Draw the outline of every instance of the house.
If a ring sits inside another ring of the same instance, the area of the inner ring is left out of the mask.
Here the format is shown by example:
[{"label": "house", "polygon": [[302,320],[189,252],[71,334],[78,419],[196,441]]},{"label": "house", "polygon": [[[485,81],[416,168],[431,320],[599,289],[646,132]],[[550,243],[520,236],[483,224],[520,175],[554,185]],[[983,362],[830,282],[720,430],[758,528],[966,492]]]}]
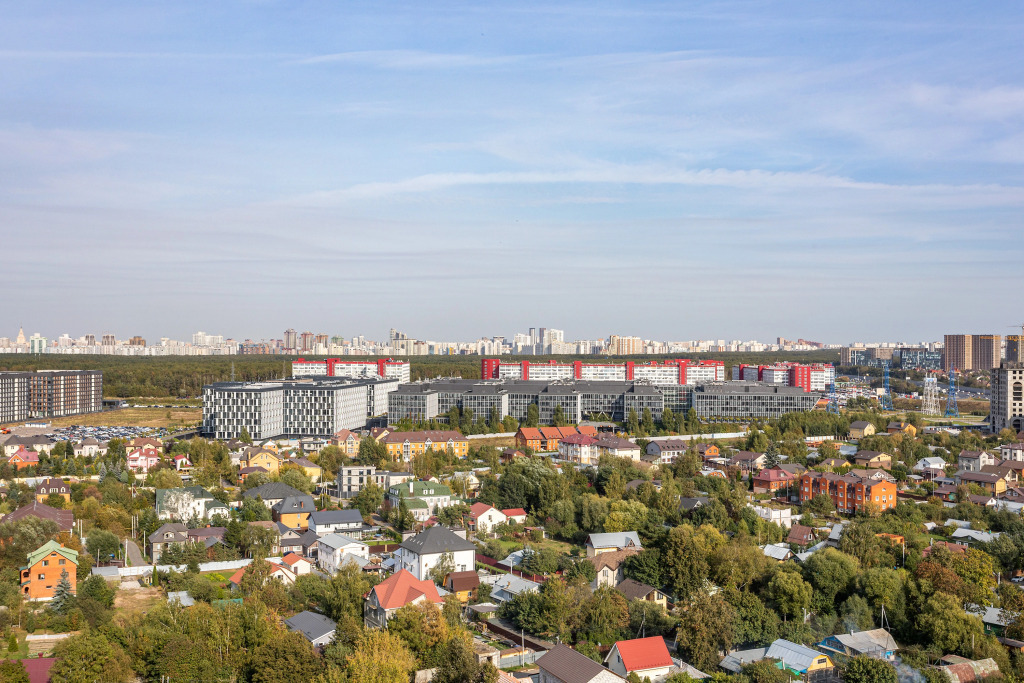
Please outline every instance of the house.
[{"label": "house", "polygon": [[330,444],[338,447],[343,453],[349,457],[354,457],[358,455],[359,447],[361,439],[357,434],[347,429],[343,429],[335,433],[331,439]]},{"label": "house", "polygon": [[1006,482],[1007,488],[1016,487],[1020,481],[1021,477],[1020,470],[1011,467],[999,464],[995,465],[989,465],[982,468],[981,473],[986,474],[993,474],[1001,478]]},{"label": "house", "polygon": [[947,464],[943,458],[938,456],[929,456],[920,459],[913,467],[911,471],[918,472],[922,472],[927,469],[935,469],[944,470]]},{"label": "house", "polygon": [[692,443],[688,441],[670,439],[668,440],[660,440],[650,441],[645,449],[646,455],[651,456],[650,461],[660,464],[673,464],[682,456],[686,454]]},{"label": "house", "polygon": [[774,544],[769,544],[763,547],[762,549],[763,555],[779,562],[784,562],[793,558],[794,554],[790,549],[788,543],[778,543]]},{"label": "house", "polygon": [[627,548],[643,549],[637,532],[633,531],[589,534],[585,545],[588,558],[604,553],[618,551]]},{"label": "house", "polygon": [[5,523],[18,521],[28,517],[34,517],[55,522],[61,531],[70,532],[74,525],[74,516],[72,510],[60,510],[34,500],[32,502],[4,516],[2,520]]},{"label": "house", "polygon": [[836,458],[829,458],[818,464],[826,471],[829,472],[833,472],[841,469],[850,467],[850,463],[844,459]]},{"label": "house", "polygon": [[755,475],[753,481],[754,489],[754,493],[774,493],[780,490],[784,490],[797,485],[798,476],[780,467],[764,468]]},{"label": "house", "polygon": [[1002,459],[1017,462],[1024,461],[1024,442],[1017,442],[1000,445],[1000,456]]},{"label": "house", "polygon": [[451,555],[453,571],[466,571],[474,568],[476,560],[476,545],[458,536],[445,526],[438,524],[427,529],[403,542],[394,554],[398,566],[409,572],[418,580],[423,580],[429,577],[431,569],[439,563],[445,555]]},{"label": "house", "polygon": [[880,628],[870,630],[839,634],[827,637],[818,645],[821,649],[850,657],[865,656],[894,662],[896,653],[899,647],[896,642],[886,630]]},{"label": "house", "polygon": [[30,467],[38,466],[39,462],[38,452],[32,450],[28,450],[19,446],[8,459],[8,463],[17,470],[21,470]]},{"label": "house", "polygon": [[834,664],[829,656],[820,652],[784,639],[778,639],[771,644],[766,653],[765,658],[779,660],[787,670],[796,676],[802,676],[810,672],[826,669],[833,668]]},{"label": "house", "polygon": [[174,470],[181,472],[185,472],[189,471],[194,467],[188,455],[180,454],[173,457]]},{"label": "house", "polygon": [[65,503],[71,503],[71,495],[70,486],[65,482],[58,478],[47,478],[38,484],[35,491],[35,500],[39,503],[45,503],[50,496],[55,495],[63,499]]},{"label": "house", "polygon": [[535,451],[541,451],[554,452],[559,450],[559,443],[567,437],[578,435],[597,437],[597,429],[590,426],[583,426],[578,429],[573,426],[558,427],[552,426],[550,427],[520,427],[515,436],[515,445],[521,449],[529,448]]},{"label": "house", "polygon": [[721,668],[733,674],[741,674],[743,668],[749,665],[760,661],[764,659],[768,648],[763,647],[744,650],[734,650],[729,652],[726,657],[722,659],[719,665]]},{"label": "house", "polygon": [[307,458],[303,457],[288,459],[280,464],[285,465],[293,465],[301,468],[303,472],[312,482],[317,483],[321,481],[322,473],[321,467]]},{"label": "house", "polygon": [[156,438],[148,437],[134,437],[127,442],[126,446],[126,450],[139,449],[148,449],[155,450],[159,452],[163,452],[164,445],[162,441]]},{"label": "house", "polygon": [[850,424],[849,438],[857,440],[876,434],[876,428],[871,422],[865,421],[855,421]]},{"label": "house", "polygon": [[965,543],[969,545],[972,543],[990,543],[996,540],[1001,534],[997,532],[988,532],[966,528],[958,528],[950,534],[950,538],[957,542]]},{"label": "house", "polygon": [[976,472],[980,472],[983,467],[996,464],[996,457],[982,450],[973,451],[969,450],[962,450],[958,457],[958,469],[962,471]]},{"label": "house", "polygon": [[243,494],[243,498],[259,498],[270,510],[274,506],[288,497],[305,495],[303,492],[280,482],[271,482],[246,490]]},{"label": "house", "polygon": [[558,441],[557,448],[560,457],[565,460],[582,465],[595,465],[599,459],[600,453],[596,445],[598,440],[590,435],[576,434],[571,434]]},{"label": "house", "polygon": [[309,516],[316,511],[315,503],[312,497],[307,494],[302,494],[297,496],[288,496],[271,508],[272,515],[274,520],[294,529],[307,529],[309,525]]},{"label": "house", "polygon": [[508,464],[512,462],[517,458],[521,458],[526,457],[525,453],[519,450],[511,448],[505,448],[500,455],[500,460],[502,464]]},{"label": "house", "polygon": [[700,496],[696,497],[684,497],[680,498],[680,512],[689,513],[696,509],[710,504],[710,498],[705,496]]},{"label": "house", "polygon": [[668,596],[658,589],[643,583],[627,578],[614,587],[628,600],[638,600],[657,604],[666,609],[668,608]]},{"label": "house", "polygon": [[477,594],[480,583],[479,575],[473,570],[452,572],[447,575],[444,580],[444,586],[446,590],[455,595],[459,600],[463,604],[476,599]]},{"label": "house", "polygon": [[333,641],[337,625],[334,621],[323,615],[308,610],[299,613],[284,621],[289,630],[300,633],[315,647],[324,647]]},{"label": "house", "polygon": [[[267,561],[271,568],[270,577],[279,581],[285,586],[290,586],[294,585],[296,578],[296,574],[284,563]],[[232,591],[238,590],[240,586],[245,573],[250,564],[236,571],[229,579],[230,587]]]},{"label": "house", "polygon": [[785,506],[766,506],[750,505],[757,516],[767,522],[776,524],[788,530],[793,525],[793,513],[792,508]]},{"label": "house", "polygon": [[712,459],[721,457],[720,447],[712,443],[701,443],[696,446],[696,453],[705,461]]},{"label": "house", "polygon": [[730,466],[738,467],[742,472],[757,472],[764,466],[765,460],[765,454],[747,451],[740,451],[728,461]]},{"label": "house", "polygon": [[333,575],[343,566],[350,556],[363,559],[369,561],[369,546],[352,538],[336,534],[330,534],[320,538],[318,546],[317,564],[326,574]]},{"label": "house", "polygon": [[147,537],[148,552],[154,565],[160,563],[161,556],[170,546],[183,546],[189,542],[188,529],[183,523],[165,523]]},{"label": "house", "polygon": [[387,623],[397,610],[407,605],[426,602],[439,605],[443,602],[434,583],[428,580],[420,580],[404,568],[399,570],[371,589],[364,599],[364,623],[367,628],[385,628]]},{"label": "house", "polygon": [[896,434],[906,434],[912,437],[917,436],[917,429],[912,424],[904,422],[890,422],[887,426],[887,433],[891,435]]},{"label": "house", "polygon": [[127,466],[132,472],[139,473],[147,473],[161,464],[162,460],[162,449],[158,449],[151,446],[147,446],[129,451],[127,455]]},{"label": "house", "polygon": [[418,481],[410,481],[403,484],[394,485],[389,488],[387,494],[387,499],[392,508],[397,508],[403,500],[416,521],[423,522],[440,510],[453,504],[451,491],[449,487],[441,483]]},{"label": "house", "polygon": [[227,518],[231,516],[228,507],[215,498],[210,492],[200,486],[181,487],[183,488],[157,489],[155,493],[155,507],[158,518],[164,520],[211,520],[214,516],[219,515]]},{"label": "house", "polygon": [[507,522],[508,518],[504,513],[489,505],[477,502],[470,507],[469,520],[469,528],[474,531],[482,533],[491,533],[495,527]]},{"label": "house", "polygon": [[563,644],[558,644],[538,658],[535,663],[539,669],[537,683],[620,683],[625,679],[584,655]]},{"label": "house", "polygon": [[248,477],[255,474],[270,474],[267,470],[262,467],[256,466],[251,467],[244,467],[239,469],[238,476],[239,483],[244,485],[245,482]]},{"label": "house", "polygon": [[282,551],[280,547],[281,535],[282,534],[281,527],[278,523],[271,521],[257,521],[248,523],[249,526],[256,526],[268,529],[271,533],[271,547],[269,551],[272,556],[280,555]]},{"label": "house", "polygon": [[80,442],[74,445],[74,453],[75,457],[81,457],[94,458],[101,455],[105,455],[107,451],[107,443],[102,443],[92,437],[86,437]]},{"label": "house", "polygon": [[28,555],[26,566],[21,568],[21,594],[29,600],[49,600],[53,598],[58,584],[66,573],[72,592],[75,592],[77,581],[78,552],[64,546],[56,541],[50,540]]},{"label": "house", "polygon": [[[340,466],[336,477],[337,495],[344,500],[353,498],[364,488],[375,482],[373,477],[377,469],[371,465],[352,464]],[[378,484],[386,491],[387,486]]]},{"label": "house", "polygon": [[976,683],[990,676],[999,675],[999,669],[997,664],[993,659],[971,660],[955,655],[945,655],[934,668],[950,683]]},{"label": "house", "polygon": [[793,524],[785,543],[802,547],[806,547],[813,544],[816,540],[812,528],[798,524]]},{"label": "house", "polygon": [[460,432],[449,430],[432,430],[430,431],[396,432],[389,433],[379,441],[386,446],[389,458],[398,461],[409,462],[416,456],[421,455],[429,450],[440,452],[450,452],[459,459],[468,456],[468,440]]},{"label": "house", "polygon": [[892,463],[892,456],[886,453],[864,450],[866,451],[858,451],[854,456],[854,464],[866,468],[872,468],[891,469]]},{"label": "house", "polygon": [[45,436],[39,435],[35,436],[11,436],[4,444],[4,454],[9,457],[19,450],[23,449],[36,452],[37,454],[42,453],[50,454],[57,442]]},{"label": "house", "polygon": [[215,527],[208,525],[202,528],[190,529],[186,532],[190,543],[198,543],[202,544],[208,549],[219,543],[224,543],[224,539],[227,531],[227,527]]},{"label": "house", "polygon": [[462,493],[463,497],[470,498],[475,497],[481,487],[481,481],[474,471],[459,471],[453,473],[448,480],[452,490]]},{"label": "house", "polygon": [[714,477],[723,479],[727,478],[725,473],[722,470],[714,468],[704,467],[697,473],[701,476],[706,477]]},{"label": "house", "polygon": [[240,468],[255,467],[261,467],[271,473],[278,473],[281,462],[281,457],[276,451],[262,447],[250,446],[242,451],[239,461]]},{"label": "house", "polygon": [[354,537],[361,537],[366,529],[361,511],[355,508],[348,509],[312,512],[308,518],[308,529],[321,536],[332,533],[340,533]]},{"label": "house", "polygon": [[614,588],[624,580],[624,563],[628,557],[638,554],[642,549],[638,546],[632,546],[609,552],[604,552],[594,556],[588,556],[587,560],[595,566],[596,577],[590,584],[593,591],[602,586]]},{"label": "house", "polygon": [[289,553],[302,553],[302,537],[305,532],[300,529],[293,529],[284,524],[277,522],[270,522],[275,525],[278,531],[278,552],[283,555]]},{"label": "house", "polygon": [[604,455],[629,458],[634,461],[639,461],[642,453],[640,446],[630,440],[611,434],[602,434],[596,438],[593,446],[597,451],[599,456]]},{"label": "house", "polygon": [[504,509],[501,511],[509,521],[518,524],[526,524],[527,520],[527,512],[522,508],[511,508],[509,509]]},{"label": "house", "polygon": [[398,472],[381,470],[372,472],[371,476],[372,482],[381,488],[386,492],[393,486],[403,484],[414,479],[412,472]]},{"label": "house", "polygon": [[295,552],[289,552],[282,557],[282,562],[297,576],[301,576],[311,574],[315,567],[314,563],[309,559]]},{"label": "house", "polygon": [[491,599],[500,604],[511,600],[520,594],[526,592],[534,592],[539,591],[541,584],[512,574],[502,574],[492,585]]},{"label": "house", "polygon": [[634,672],[641,680],[648,679],[653,683],[661,683],[669,676],[673,666],[673,661],[662,636],[649,637],[615,642],[604,661],[609,670],[625,678]]},{"label": "house", "polygon": [[994,496],[1005,492],[1007,488],[1007,481],[997,474],[991,474],[978,471],[961,471],[956,474],[957,485],[972,484],[979,486],[984,489],[986,493]]}]

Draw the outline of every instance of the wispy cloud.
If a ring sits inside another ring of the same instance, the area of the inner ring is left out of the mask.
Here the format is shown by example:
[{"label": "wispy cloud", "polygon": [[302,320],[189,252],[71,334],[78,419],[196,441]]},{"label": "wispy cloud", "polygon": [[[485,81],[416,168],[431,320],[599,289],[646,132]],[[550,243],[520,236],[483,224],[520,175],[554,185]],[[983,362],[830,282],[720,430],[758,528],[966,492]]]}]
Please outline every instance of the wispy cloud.
[{"label": "wispy cloud", "polygon": [[523,62],[533,57],[527,56],[486,56],[482,55],[442,53],[414,50],[371,50],[334,53],[318,55],[293,60],[289,63],[302,65],[342,64],[386,69],[407,70],[434,69],[457,69],[483,67],[504,66]]}]

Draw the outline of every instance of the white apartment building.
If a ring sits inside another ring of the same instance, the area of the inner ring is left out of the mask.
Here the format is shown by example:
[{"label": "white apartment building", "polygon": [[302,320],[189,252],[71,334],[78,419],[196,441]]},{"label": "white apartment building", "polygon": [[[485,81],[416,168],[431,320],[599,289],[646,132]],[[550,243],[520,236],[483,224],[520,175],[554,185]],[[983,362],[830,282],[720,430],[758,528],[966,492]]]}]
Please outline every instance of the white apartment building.
[{"label": "white apartment building", "polygon": [[352,379],[385,379],[396,380],[401,383],[409,383],[411,376],[409,361],[381,360],[353,360],[333,358],[324,360],[307,360],[302,358],[293,361],[292,373],[294,377],[334,377]]},{"label": "white apartment building", "polygon": [[375,467],[368,465],[345,465],[340,467],[337,476],[338,497],[344,499],[354,498],[364,487],[374,482]]}]

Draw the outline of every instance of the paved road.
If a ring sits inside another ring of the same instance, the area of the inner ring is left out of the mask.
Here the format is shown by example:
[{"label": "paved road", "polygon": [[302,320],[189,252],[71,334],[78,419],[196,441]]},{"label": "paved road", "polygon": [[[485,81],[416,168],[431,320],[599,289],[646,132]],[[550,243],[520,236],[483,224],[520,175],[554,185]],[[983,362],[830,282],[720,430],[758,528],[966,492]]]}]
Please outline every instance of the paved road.
[{"label": "paved road", "polygon": [[145,566],[147,563],[137,544],[133,541],[129,540],[127,543],[127,548],[128,562],[130,566]]}]

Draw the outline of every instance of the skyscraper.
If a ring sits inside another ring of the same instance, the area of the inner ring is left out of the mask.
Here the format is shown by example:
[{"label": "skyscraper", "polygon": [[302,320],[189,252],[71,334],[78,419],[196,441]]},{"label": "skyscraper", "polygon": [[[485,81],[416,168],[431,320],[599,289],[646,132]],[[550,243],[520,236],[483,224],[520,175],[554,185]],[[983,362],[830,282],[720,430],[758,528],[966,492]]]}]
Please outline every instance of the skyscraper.
[{"label": "skyscraper", "polygon": [[990,370],[999,366],[1002,352],[1001,335],[972,335],[972,368],[978,370]]},{"label": "skyscraper", "polygon": [[297,335],[296,330],[292,328],[287,328],[284,333],[284,348],[287,350],[295,350],[297,347]]},{"label": "skyscraper", "polygon": [[1005,360],[1012,362],[1024,362],[1024,348],[1022,348],[1024,340],[1024,335],[1008,335],[1006,339],[1005,356]]}]

